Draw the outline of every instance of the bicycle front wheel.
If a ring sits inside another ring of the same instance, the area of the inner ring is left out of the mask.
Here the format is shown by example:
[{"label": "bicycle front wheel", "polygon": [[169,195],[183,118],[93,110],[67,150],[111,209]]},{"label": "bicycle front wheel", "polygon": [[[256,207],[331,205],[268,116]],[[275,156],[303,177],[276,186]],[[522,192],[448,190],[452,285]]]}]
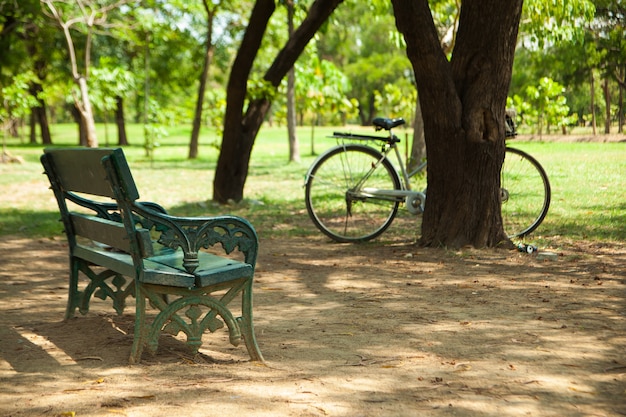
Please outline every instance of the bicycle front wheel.
[{"label": "bicycle front wheel", "polygon": [[401,190],[400,178],[390,161],[374,148],[356,144],[336,146],[320,156],[310,169],[307,175],[305,190],[305,200],[308,214],[318,229],[337,242],[361,242],[375,238],[385,231],[393,221],[398,209],[400,198],[383,195],[379,190]]},{"label": "bicycle front wheel", "polygon": [[551,190],[549,181],[544,169],[532,156],[520,150],[507,147],[501,176],[502,217],[505,231],[510,238],[523,238],[535,230],[545,218],[549,208],[551,197]]}]

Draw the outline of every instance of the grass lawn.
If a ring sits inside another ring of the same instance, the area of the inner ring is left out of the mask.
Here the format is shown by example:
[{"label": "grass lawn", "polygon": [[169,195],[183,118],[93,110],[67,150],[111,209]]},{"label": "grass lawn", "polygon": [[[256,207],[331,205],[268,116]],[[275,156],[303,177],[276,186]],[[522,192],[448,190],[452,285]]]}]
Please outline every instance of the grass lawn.
[{"label": "grass lawn", "polygon": [[[302,159],[301,163],[288,163],[286,127],[264,127],[256,139],[242,203],[224,207],[211,203],[213,178],[218,155],[215,145],[219,139],[213,132],[204,133],[200,141],[200,157],[192,161],[186,158],[190,128],[186,126],[170,130],[169,136],[162,139],[151,158],[147,157],[143,145],[142,126],[130,125],[127,133],[131,144],[125,151],[143,199],[158,202],[177,215],[208,215],[228,212],[249,218],[261,234],[278,236],[319,234],[307,217],[303,196],[303,180],[307,169],[315,157],[312,152],[320,153],[335,143],[326,136],[334,130],[357,130],[369,133],[374,129],[357,127],[343,128],[299,128],[298,135]],[[517,139],[511,145],[529,152],[542,164],[549,176],[552,188],[552,201],[548,215],[542,224],[526,241],[544,246],[557,247],[572,241],[586,240],[596,242],[626,241],[626,143],[562,142],[527,142]],[[62,233],[55,202],[39,162],[42,146],[25,144],[21,139],[8,138],[6,148],[9,153],[23,159],[24,163],[0,164],[0,235],[21,235],[40,238]],[[53,142],[58,146],[73,146],[76,142],[76,127],[72,125],[53,125]],[[106,130],[99,125],[99,145],[114,145],[115,133],[113,125]],[[382,236],[401,236],[407,229],[395,224]],[[402,209],[399,218],[411,222],[411,215]]]}]

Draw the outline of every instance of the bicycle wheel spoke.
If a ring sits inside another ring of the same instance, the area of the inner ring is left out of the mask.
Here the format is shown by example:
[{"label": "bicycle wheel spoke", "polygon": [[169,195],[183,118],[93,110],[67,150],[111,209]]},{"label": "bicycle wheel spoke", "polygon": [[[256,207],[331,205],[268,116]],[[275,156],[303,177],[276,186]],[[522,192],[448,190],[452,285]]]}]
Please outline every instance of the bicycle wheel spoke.
[{"label": "bicycle wheel spoke", "polygon": [[[316,226],[327,235],[337,241],[344,242],[362,241],[374,238],[384,231],[392,221],[397,211],[398,202],[394,200],[386,200],[361,192],[361,188],[394,190],[401,188],[397,174],[388,160],[384,160],[381,164],[376,166],[382,156],[374,149],[359,145],[349,145],[332,149],[320,157],[311,169],[306,188],[306,201],[308,213]],[[372,170],[373,165],[378,167]]]}]

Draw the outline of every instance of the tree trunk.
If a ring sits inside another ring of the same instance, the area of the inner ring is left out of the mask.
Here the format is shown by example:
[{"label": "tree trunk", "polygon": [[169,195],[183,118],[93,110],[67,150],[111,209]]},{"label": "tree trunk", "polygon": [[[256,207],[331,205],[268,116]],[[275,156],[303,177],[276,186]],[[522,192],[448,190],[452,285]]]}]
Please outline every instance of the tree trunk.
[{"label": "tree trunk", "polygon": [[[46,59],[40,58],[33,61],[33,69],[39,81],[30,84],[30,92],[36,98],[39,103],[38,107],[31,109],[34,116],[35,122],[39,123],[42,141],[42,145],[51,145],[52,143],[47,113],[47,106],[45,101],[42,97],[43,87],[41,82],[45,80],[48,72],[49,63]],[[32,29],[24,32],[28,53],[33,57],[42,57],[41,49],[47,47],[38,40],[39,29]],[[31,129],[31,143],[36,143],[36,130],[34,125]]]},{"label": "tree trunk", "polygon": [[82,146],[87,146],[87,135],[84,120],[80,111],[74,104],[71,108],[71,112],[76,123],[78,127],[79,145]]},{"label": "tree trunk", "polygon": [[424,133],[424,122],[419,99],[416,102],[416,106],[413,127],[414,132],[410,156],[408,163],[408,169],[411,170],[419,165],[426,157],[426,147]]},{"label": "tree trunk", "polygon": [[215,11],[210,9],[207,0],[204,0],[203,2],[207,16],[207,32],[205,42],[205,51],[203,67],[200,77],[197,97],[192,129],[188,158],[193,159],[197,158],[199,147],[199,137],[202,120],[202,112],[207,82],[213,54],[212,36],[213,32],[213,24],[215,15]]},{"label": "tree trunk", "polygon": [[37,117],[36,113],[32,107],[31,110],[29,126],[30,128],[30,133],[29,137],[30,137],[29,143],[33,145],[37,143],[36,138],[36,133]]},{"label": "tree trunk", "polygon": [[120,96],[116,96],[116,107],[115,116],[118,133],[118,146],[125,146],[130,145],[128,141],[125,127],[124,104],[124,99]]},{"label": "tree trunk", "polygon": [[618,133],[623,133],[624,117],[624,87],[623,82],[625,73],[625,69],[622,67],[620,70],[619,82],[618,83],[619,88],[618,107]]},{"label": "tree trunk", "polygon": [[[30,144],[36,144],[37,142],[36,128],[38,121],[38,107],[32,107],[30,117]],[[40,83],[31,83],[29,86],[29,93],[38,100],[40,104],[43,100],[37,97],[42,90],[42,87]]]},{"label": "tree trunk", "polygon": [[231,200],[237,202],[242,200],[245,181],[247,177],[249,160],[254,139],[261,124],[260,120],[255,131],[251,131],[256,123],[251,122],[248,113],[260,113],[251,109],[255,106],[263,107],[266,100],[258,99],[250,101],[246,116],[242,118],[242,112],[246,96],[248,77],[260,45],[269,20],[275,9],[274,0],[257,0],[251,14],[248,25],[236,57],[233,63],[227,88],[227,100],[224,124],[224,130],[220,155],[218,159],[214,181],[214,200],[224,204]]},{"label": "tree trunk", "polygon": [[[296,133],[296,111],[295,88],[295,67],[292,66],[288,72],[286,97],[287,101],[287,119],[289,154],[289,162],[300,162],[300,156],[299,145]],[[290,38],[293,34],[294,30],[294,4],[293,0],[290,0],[286,2],[288,14],[288,31]]]},{"label": "tree trunk", "polygon": [[458,248],[468,244],[477,247],[492,247],[508,240],[502,226],[500,192],[500,170],[504,159],[505,145],[505,109],[523,0],[485,0],[481,2],[462,2],[459,28],[451,61],[447,60],[440,44],[427,0],[392,0],[397,27],[407,42],[407,54],[413,66],[423,115],[428,164],[428,194],[423,219],[421,244],[428,246],[443,246]]},{"label": "tree trunk", "polygon": [[40,98],[40,106],[35,109],[37,115],[37,119],[39,123],[43,145],[51,145],[52,143],[50,129],[47,114],[47,106],[44,100]]},{"label": "tree trunk", "polygon": [[590,84],[590,99],[591,113],[592,121],[591,119],[593,136],[596,136],[597,133],[596,128],[597,124],[596,123],[595,98],[595,78],[592,69],[591,73]]},{"label": "tree trunk", "polygon": [[86,136],[86,146],[93,148],[98,148],[98,143],[95,123],[92,106],[90,101],[86,77],[81,77],[78,78],[77,82],[80,88],[81,100],[76,99],[78,109],[81,115],[82,120],[84,124]]},{"label": "tree trunk", "polygon": [[[227,203],[230,199],[237,202],[242,200],[244,187],[247,176],[251,152],[256,136],[271,105],[268,98],[258,98],[250,100],[245,114],[242,113],[247,91],[247,80],[269,19],[275,8],[275,0],[257,0],[253,9],[247,29],[232,67],[227,90],[227,101],[223,137],[214,180],[214,200],[221,203]],[[307,16],[277,56],[263,78],[273,86],[277,87],[318,29],[342,0],[316,0],[312,5]]]},{"label": "tree trunk", "polygon": [[36,143],[36,124],[38,123],[40,126],[42,140],[42,144],[47,145],[52,144],[46,109],[47,109],[46,103],[43,98],[39,97],[43,91],[43,86],[39,83],[34,83],[30,85],[30,93],[37,99],[39,106],[31,109],[32,118],[31,121],[30,143]]},{"label": "tree trunk", "polygon": [[294,162],[299,163],[301,159],[300,156],[299,144],[296,131],[297,123],[296,119],[295,96],[295,69],[293,68],[288,72],[287,99],[287,121],[289,144],[289,162]]},{"label": "tree trunk", "polygon": [[610,134],[611,122],[611,101],[609,85],[609,80],[608,76],[605,76],[603,87],[604,96],[605,102],[605,125],[604,134]]}]

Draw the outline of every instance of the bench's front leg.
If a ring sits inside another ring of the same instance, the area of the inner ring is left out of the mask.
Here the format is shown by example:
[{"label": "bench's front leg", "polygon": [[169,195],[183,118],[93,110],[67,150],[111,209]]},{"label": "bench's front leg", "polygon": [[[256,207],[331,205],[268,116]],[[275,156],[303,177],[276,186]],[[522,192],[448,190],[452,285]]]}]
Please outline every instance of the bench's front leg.
[{"label": "bench's front leg", "polygon": [[252,294],[253,278],[250,278],[244,287],[242,293],[242,316],[237,318],[240,325],[246,347],[251,358],[254,361],[265,362],[256,340],[253,321],[253,298]]},{"label": "bench's front leg", "polygon": [[[129,363],[138,363],[145,347],[154,354],[157,350],[159,335],[163,332],[175,335],[182,331],[187,337],[187,343],[193,354],[197,353],[202,344],[202,337],[206,330],[213,332],[223,327],[225,322],[228,329],[231,344],[238,346],[242,336],[252,360],[264,361],[255,339],[252,325],[252,317],[251,292],[252,278],[232,282],[225,295],[221,298],[216,298],[210,294],[217,289],[210,287],[199,289],[190,289],[149,284],[138,284],[136,289],[137,307],[135,326],[135,335]],[[242,306],[243,317],[235,319],[227,306],[228,302],[238,293],[243,297]],[[146,299],[160,311],[153,319],[147,319],[145,310]],[[177,298],[167,303],[163,298],[164,293]]]},{"label": "bench's front leg", "polygon": [[145,295],[141,285],[137,284],[135,287],[136,309],[135,317],[134,336],[133,343],[129,360],[130,365],[135,364],[140,362],[144,347],[147,331],[145,322],[146,318],[145,316],[146,302]]},{"label": "bench's front leg", "polygon": [[78,277],[80,265],[79,264],[80,260],[77,259],[70,256],[70,267],[68,295],[68,299],[65,316],[65,320],[67,320],[74,317],[76,309],[81,303],[82,294],[78,289]]}]

